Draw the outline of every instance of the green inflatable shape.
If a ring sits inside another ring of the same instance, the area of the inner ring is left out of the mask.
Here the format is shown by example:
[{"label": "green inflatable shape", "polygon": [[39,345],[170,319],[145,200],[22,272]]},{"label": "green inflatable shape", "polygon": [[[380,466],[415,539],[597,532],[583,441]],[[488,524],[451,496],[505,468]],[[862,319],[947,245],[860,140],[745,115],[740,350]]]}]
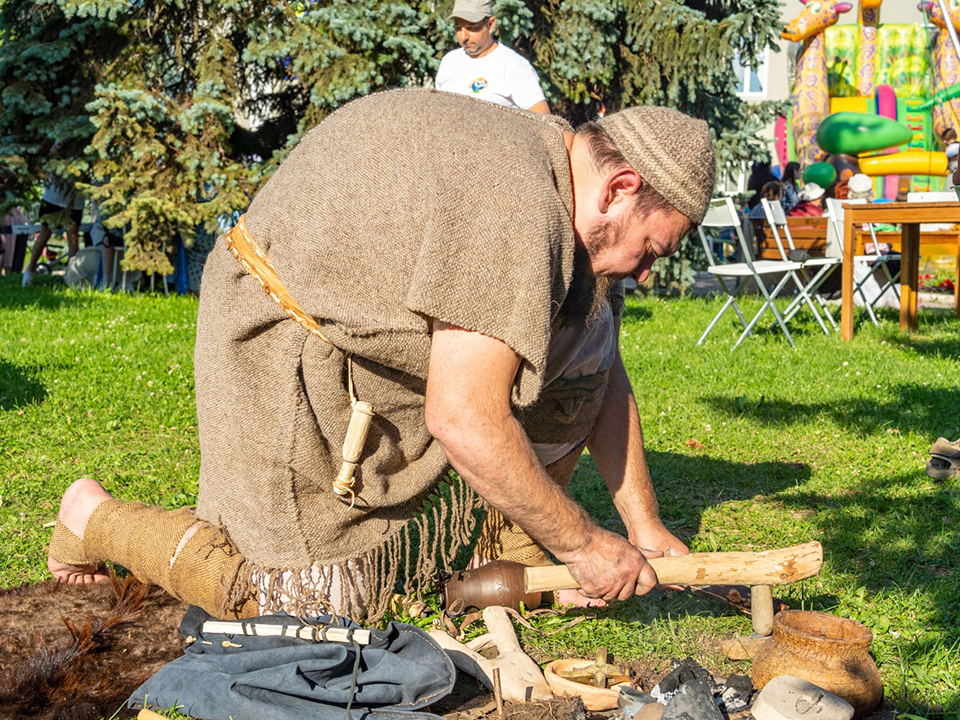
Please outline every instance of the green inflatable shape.
[{"label": "green inflatable shape", "polygon": [[821,187],[826,189],[831,187],[835,182],[837,175],[836,169],[830,163],[822,162],[817,162],[809,165],[803,172],[802,179],[804,183],[815,183]]},{"label": "green inflatable shape", "polygon": [[825,152],[835,154],[857,155],[864,152],[874,151],[906,144],[912,139],[913,132],[905,126],[893,120],[881,116],[850,112],[842,112],[829,115],[821,122],[816,134],[817,145]]}]

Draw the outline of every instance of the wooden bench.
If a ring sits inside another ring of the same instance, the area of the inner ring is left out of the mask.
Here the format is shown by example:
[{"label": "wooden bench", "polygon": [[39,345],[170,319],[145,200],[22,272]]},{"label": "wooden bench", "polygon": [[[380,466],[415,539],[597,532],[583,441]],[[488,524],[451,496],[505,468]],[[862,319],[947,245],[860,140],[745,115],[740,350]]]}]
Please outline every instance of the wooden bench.
[{"label": "wooden bench", "polygon": [[[826,249],[827,229],[828,219],[821,217],[788,217],[787,221],[791,236],[797,249],[804,249],[813,257],[824,257]],[[754,221],[754,233],[757,244],[757,259],[782,260],[770,227],[766,220]],[[781,238],[782,242],[786,243],[785,238]]]},{"label": "wooden bench", "polygon": [[[954,302],[956,314],[960,317],[960,230],[942,230],[921,232],[920,237],[921,253],[931,256],[950,256],[956,258],[956,272],[954,282]],[[828,219],[821,217],[788,217],[787,221],[795,246],[799,249],[805,249],[813,257],[825,256]],[[757,244],[757,258],[762,259],[782,260],[769,224],[765,220],[759,221],[754,220],[754,233]],[[897,231],[882,231],[876,233],[878,242],[889,243],[893,252],[901,252],[901,234]],[[857,238],[856,256],[865,254],[865,243],[871,243],[872,239],[869,232],[861,229],[856,232]]]}]

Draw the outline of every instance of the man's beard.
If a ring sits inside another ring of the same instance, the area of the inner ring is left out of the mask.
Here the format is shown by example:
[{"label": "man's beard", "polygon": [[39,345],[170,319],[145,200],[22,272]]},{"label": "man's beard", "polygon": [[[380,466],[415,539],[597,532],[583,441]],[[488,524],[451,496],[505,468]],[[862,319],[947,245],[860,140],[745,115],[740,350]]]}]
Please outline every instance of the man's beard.
[{"label": "man's beard", "polygon": [[575,248],[573,276],[561,310],[562,322],[564,326],[586,327],[596,321],[608,299],[610,289],[615,281],[607,277],[593,275],[591,271],[591,259],[597,252],[612,245],[616,238],[617,230],[613,222],[605,221],[594,226],[584,238],[583,246],[577,244]]}]

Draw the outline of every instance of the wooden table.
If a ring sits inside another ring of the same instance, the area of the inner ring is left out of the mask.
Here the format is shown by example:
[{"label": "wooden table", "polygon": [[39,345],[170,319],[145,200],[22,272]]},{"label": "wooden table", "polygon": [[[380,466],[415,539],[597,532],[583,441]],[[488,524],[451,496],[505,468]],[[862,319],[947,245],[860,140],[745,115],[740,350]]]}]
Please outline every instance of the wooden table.
[{"label": "wooden table", "polygon": [[[917,296],[919,265],[920,223],[960,223],[960,202],[892,202],[864,204],[844,204],[844,242],[842,272],[841,336],[845,340],[852,340],[854,325],[854,260],[857,238],[853,227],[866,223],[901,223],[901,265],[900,330],[911,330],[917,327]],[[960,262],[960,247],[958,247],[958,262]]]}]

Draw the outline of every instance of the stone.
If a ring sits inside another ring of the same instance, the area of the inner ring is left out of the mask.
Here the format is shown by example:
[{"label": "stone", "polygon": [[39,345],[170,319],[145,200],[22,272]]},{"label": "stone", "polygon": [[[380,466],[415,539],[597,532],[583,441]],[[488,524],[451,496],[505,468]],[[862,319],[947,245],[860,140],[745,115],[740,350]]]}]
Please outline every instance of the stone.
[{"label": "stone", "polygon": [[855,710],[852,705],[839,697],[807,681],[795,676],[782,675],[774,678],[760,691],[751,709],[755,720],[852,720]]},{"label": "stone", "polygon": [[653,702],[642,706],[634,717],[634,720],[661,720],[665,709],[663,705],[657,702]]},{"label": "stone", "polygon": [[[651,695],[643,692],[638,689],[627,686],[621,686],[617,701],[617,707],[622,711],[620,716],[621,720],[634,720],[638,718],[642,720],[651,720],[655,718],[659,718],[663,708]],[[661,709],[652,716],[650,711],[643,710],[651,705],[658,705]]]},{"label": "stone", "polygon": [[681,684],[676,694],[667,705],[662,716],[662,720],[724,720],[723,716],[714,700],[710,680],[698,677],[686,681]]}]

